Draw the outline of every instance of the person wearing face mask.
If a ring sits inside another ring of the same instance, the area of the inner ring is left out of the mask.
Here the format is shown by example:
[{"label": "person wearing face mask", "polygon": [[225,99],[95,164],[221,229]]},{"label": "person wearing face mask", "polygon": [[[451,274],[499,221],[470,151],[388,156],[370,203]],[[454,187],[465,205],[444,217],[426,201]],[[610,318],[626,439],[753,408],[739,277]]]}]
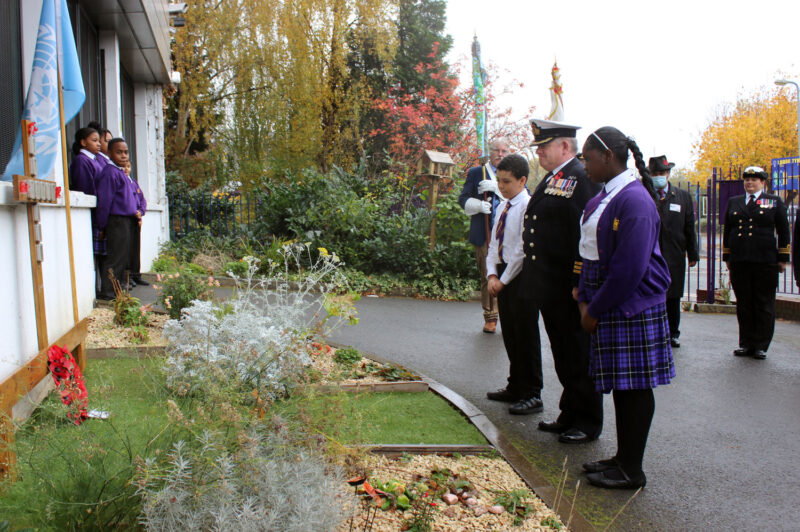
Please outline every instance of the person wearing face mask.
[{"label": "person wearing face mask", "polygon": [[498,138],[490,143],[489,160],[486,164],[470,168],[463,187],[458,199],[459,204],[470,218],[469,242],[475,247],[480,280],[481,302],[483,310],[484,323],[483,332],[491,334],[495,332],[498,315],[497,298],[490,294],[487,281],[486,262],[490,237],[488,233],[494,222],[494,213],[503,199],[498,190],[496,175],[496,167],[504,157],[510,153],[508,141],[504,138]]},{"label": "person wearing face mask", "polygon": [[671,283],[667,294],[666,305],[671,338],[671,347],[680,348],[679,338],[680,334],[680,301],[684,293],[685,271],[686,260],[688,255],[689,267],[694,267],[699,259],[697,238],[694,226],[695,222],[693,202],[689,193],[670,185],[668,179],[674,163],[670,163],[665,155],[649,158],[648,166],[658,198],[658,208],[661,220],[660,245],[662,254],[668,265],[671,279]]},{"label": "person wearing face mask", "polygon": [[764,359],[774,333],[776,292],[779,273],[784,271],[789,261],[790,249],[790,230],[786,207],[779,196],[763,192],[768,175],[761,167],[750,166],[742,173],[746,195],[732,197],[727,204],[723,232],[723,258],[730,273],[730,281],[736,297],[737,318],[739,326],[739,348],[734,350],[734,356],[750,356],[757,359]]}]

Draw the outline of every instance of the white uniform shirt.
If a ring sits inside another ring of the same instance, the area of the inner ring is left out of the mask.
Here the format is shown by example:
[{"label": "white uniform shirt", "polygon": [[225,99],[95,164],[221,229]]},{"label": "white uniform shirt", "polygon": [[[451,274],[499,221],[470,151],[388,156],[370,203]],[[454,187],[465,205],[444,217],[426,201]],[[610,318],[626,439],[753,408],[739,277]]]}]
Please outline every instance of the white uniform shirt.
[{"label": "white uniform shirt", "polygon": [[[524,215],[530,196],[527,189],[524,190],[509,200],[504,200],[498,208],[491,234],[491,238],[486,259],[487,278],[492,275],[497,275],[497,265],[503,262],[507,263],[500,280],[506,286],[518,275],[522,268],[524,258],[522,236]],[[498,254],[498,243],[496,237],[497,224],[507,203],[511,205],[506,215],[503,242],[503,261]]]},{"label": "white uniform shirt", "polygon": [[625,186],[636,180],[636,173],[631,169],[627,169],[606,183],[604,189],[607,194],[586,221],[581,215],[581,237],[579,245],[579,252],[582,258],[586,260],[599,260],[599,254],[597,244],[597,225],[602,214],[609,203]]},{"label": "white uniform shirt", "polygon": [[96,159],[96,155],[89,151],[85,149],[81,148],[80,151],[80,153],[82,153],[88,157],[92,160],[94,160]]}]

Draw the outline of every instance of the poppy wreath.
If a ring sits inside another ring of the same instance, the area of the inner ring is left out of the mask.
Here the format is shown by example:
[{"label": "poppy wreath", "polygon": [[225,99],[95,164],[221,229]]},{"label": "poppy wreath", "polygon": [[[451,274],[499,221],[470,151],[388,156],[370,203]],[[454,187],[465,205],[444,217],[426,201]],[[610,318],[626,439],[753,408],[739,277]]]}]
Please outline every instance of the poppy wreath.
[{"label": "poppy wreath", "polygon": [[88,396],[83,375],[73,356],[67,349],[54,345],[48,350],[48,366],[61,397],[62,402],[68,407],[68,417],[78,425],[87,418]]}]

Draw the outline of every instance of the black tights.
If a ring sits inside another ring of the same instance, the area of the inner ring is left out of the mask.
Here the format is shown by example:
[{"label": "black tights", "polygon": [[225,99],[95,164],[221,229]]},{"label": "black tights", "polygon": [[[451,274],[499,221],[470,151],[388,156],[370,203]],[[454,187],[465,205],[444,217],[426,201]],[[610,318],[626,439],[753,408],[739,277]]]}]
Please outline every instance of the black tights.
[{"label": "black tights", "polygon": [[651,388],[642,390],[613,390],[613,398],[616,416],[616,426],[618,445],[616,459],[626,474],[632,478],[642,474],[642,464],[649,431],[655,408],[654,394]]}]

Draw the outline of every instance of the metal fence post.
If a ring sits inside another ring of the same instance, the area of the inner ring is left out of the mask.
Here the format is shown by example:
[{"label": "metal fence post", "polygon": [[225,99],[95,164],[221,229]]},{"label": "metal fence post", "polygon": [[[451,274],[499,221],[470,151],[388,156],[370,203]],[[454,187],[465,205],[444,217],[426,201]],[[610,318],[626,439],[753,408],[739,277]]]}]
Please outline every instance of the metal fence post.
[{"label": "metal fence post", "polygon": [[712,172],[712,176],[709,182],[710,184],[707,195],[707,274],[706,301],[711,304],[715,303],[715,278],[716,226],[716,198],[717,170],[715,167]]}]

